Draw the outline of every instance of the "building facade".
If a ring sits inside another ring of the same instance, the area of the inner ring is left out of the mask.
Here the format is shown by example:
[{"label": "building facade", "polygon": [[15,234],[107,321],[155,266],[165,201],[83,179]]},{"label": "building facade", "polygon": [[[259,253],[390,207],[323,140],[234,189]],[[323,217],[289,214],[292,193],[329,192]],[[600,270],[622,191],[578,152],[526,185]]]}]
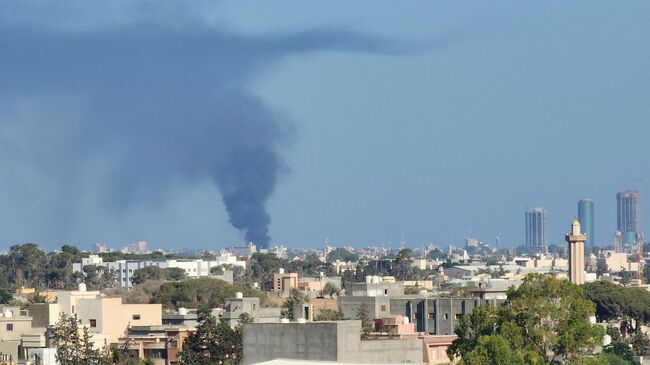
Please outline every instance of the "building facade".
[{"label": "building facade", "polygon": [[639,197],[639,192],[635,191],[626,191],[617,193],[617,230],[621,232],[622,244],[630,244],[634,243],[637,237],[641,232],[640,226]]},{"label": "building facade", "polygon": [[547,221],[546,210],[543,208],[532,208],[527,211],[525,215],[526,227],[526,247],[528,247],[537,250],[542,250],[546,248],[547,244]]},{"label": "building facade", "polygon": [[[83,267],[87,265],[93,265],[105,267],[108,270],[114,271],[116,275],[116,279],[122,287],[127,288],[132,287],[132,279],[135,271],[150,266],[156,266],[162,268],[179,268],[185,270],[185,273],[188,278],[206,277],[211,276],[211,269],[223,265],[228,265],[246,267],[246,262],[238,260],[237,257],[230,254],[222,254],[214,260],[187,259],[151,260],[120,260],[112,262],[103,262],[102,258],[97,255],[91,255],[87,258],[83,258],[81,263],[73,263],[73,272],[83,272]],[[227,277],[222,275],[221,279],[228,281]]]},{"label": "building facade", "polygon": [[590,248],[594,247],[595,243],[594,228],[594,204],[593,200],[589,199],[583,199],[578,201],[578,220],[581,226],[582,232],[586,234],[587,240],[585,243],[586,247]]}]

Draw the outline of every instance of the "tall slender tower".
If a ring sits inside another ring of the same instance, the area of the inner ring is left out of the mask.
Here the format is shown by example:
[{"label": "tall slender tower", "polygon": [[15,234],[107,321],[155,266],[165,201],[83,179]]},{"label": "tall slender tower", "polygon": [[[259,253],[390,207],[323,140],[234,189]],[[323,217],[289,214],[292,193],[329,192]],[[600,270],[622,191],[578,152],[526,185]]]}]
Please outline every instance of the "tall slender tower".
[{"label": "tall slender tower", "polygon": [[569,278],[570,282],[579,285],[584,284],[585,278],[585,273],[584,275],[585,267],[584,244],[587,238],[581,231],[580,222],[576,219],[574,219],[571,226],[571,233],[566,235],[566,240],[568,244],[569,262]]},{"label": "tall slender tower", "polygon": [[546,221],[547,220],[545,208],[532,208],[527,211],[525,215],[526,225],[526,246],[533,249],[543,251],[547,245],[546,236],[547,232]]},{"label": "tall slender tower", "polygon": [[635,191],[626,191],[617,193],[617,230],[622,233],[622,244],[630,244],[635,243],[637,236],[641,233],[639,207],[639,192]]},{"label": "tall slender tower", "polygon": [[589,199],[583,199],[578,201],[578,220],[581,226],[582,231],[587,235],[587,240],[585,244],[587,248],[593,248],[595,243],[594,238],[594,204],[593,200]]}]

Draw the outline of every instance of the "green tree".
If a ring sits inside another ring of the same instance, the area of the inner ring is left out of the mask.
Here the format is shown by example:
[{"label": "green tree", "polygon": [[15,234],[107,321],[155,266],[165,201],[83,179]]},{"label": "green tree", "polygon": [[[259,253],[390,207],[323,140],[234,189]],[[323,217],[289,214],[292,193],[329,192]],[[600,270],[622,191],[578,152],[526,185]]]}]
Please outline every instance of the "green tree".
[{"label": "green tree", "polygon": [[343,314],[340,310],[328,309],[320,309],[318,314],[316,315],[315,320],[316,321],[336,321],[343,320]]},{"label": "green tree", "polygon": [[603,352],[607,354],[613,354],[622,358],[628,361],[633,361],[634,352],[632,351],[630,343],[622,341],[616,341],[611,343],[604,348]]},{"label": "green tree", "polygon": [[163,271],[160,267],[151,265],[153,266],[148,266],[135,270],[131,279],[132,283],[135,285],[141,284],[148,280],[153,280],[160,281],[165,280],[165,275]]},{"label": "green tree", "polygon": [[112,363],[112,357],[108,349],[100,350],[94,348],[91,338],[92,337],[85,326],[80,330],[78,325],[79,320],[76,314],[71,316],[62,313],[58,322],[53,328],[50,339],[52,344],[56,349],[56,359],[60,365],[103,365]]},{"label": "green tree", "polygon": [[341,292],[341,289],[335,284],[331,282],[328,282],[324,285],[323,290],[323,295],[329,295],[331,299],[334,295],[339,296]]},{"label": "green tree", "polygon": [[0,289],[0,304],[8,305],[13,300],[13,296],[9,293],[6,291],[2,289]]},{"label": "green tree", "polygon": [[404,248],[399,251],[395,259],[395,263],[390,271],[389,271],[391,275],[395,276],[397,280],[411,280],[418,279],[414,276],[415,270],[411,265],[413,262],[413,250],[408,248]]},{"label": "green tree", "polygon": [[310,300],[307,296],[303,295],[301,291],[293,287],[290,292],[288,298],[284,302],[282,306],[282,315],[287,318],[291,320],[295,320],[294,306],[298,304],[306,303]]},{"label": "green tree", "polygon": [[514,351],[508,341],[500,335],[492,335],[490,336],[481,336],[474,347],[463,359],[463,364],[468,365],[499,365],[503,364],[516,365],[523,365],[526,363],[519,353]]},{"label": "green tree", "polygon": [[650,318],[650,292],[637,288],[627,288],[607,282],[597,281],[598,282],[588,283],[584,285],[586,297],[596,305],[596,315],[599,320],[605,322],[621,322],[621,332],[624,334],[632,334],[639,333],[641,325],[647,323]]},{"label": "green tree", "polygon": [[583,288],[555,277],[530,274],[518,289],[510,289],[507,294],[508,299],[501,308],[478,307],[471,314],[463,316],[456,328],[457,338],[448,349],[448,354],[451,358],[460,357],[464,358],[477,347],[480,336],[501,335],[526,363],[538,364],[549,363],[553,364],[572,363],[599,344],[605,331],[599,326],[590,324],[588,319],[595,311],[595,305],[584,298]]},{"label": "green tree", "polygon": [[199,324],[194,332],[190,333],[184,344],[179,365],[206,365],[239,364],[243,358],[242,333],[241,324],[234,329],[224,322],[219,322],[209,311],[199,311]]},{"label": "green tree", "polygon": [[356,319],[361,320],[361,338],[368,338],[369,334],[374,331],[374,323],[373,319],[370,314],[368,305],[366,303],[362,303],[357,311],[357,315]]},{"label": "green tree", "polygon": [[274,254],[258,253],[254,253],[250,259],[251,275],[251,279],[260,283],[260,287],[264,288],[272,282],[272,275],[278,271],[281,268],[288,269],[288,263],[286,260],[279,258]]},{"label": "green tree", "polygon": [[164,271],[165,280],[178,281],[186,279],[186,272],[184,269],[180,268],[165,268]]},{"label": "green tree", "polygon": [[337,248],[327,254],[326,261],[329,263],[335,262],[338,260],[342,262],[357,262],[359,259],[359,255],[351,252],[345,248]]},{"label": "green tree", "polygon": [[638,356],[650,356],[650,344],[648,336],[645,334],[640,332],[631,336],[630,341],[631,346],[632,344],[633,352]]},{"label": "green tree", "polygon": [[236,285],[230,284],[222,280],[211,278],[198,278],[190,280],[169,282],[163,283],[152,295],[152,302],[161,304],[166,308],[177,308],[181,307],[192,308],[215,308],[224,306],[226,298],[233,298],[237,292],[241,292],[247,297],[259,297],[263,306],[268,301],[262,293],[255,289],[241,285]]}]

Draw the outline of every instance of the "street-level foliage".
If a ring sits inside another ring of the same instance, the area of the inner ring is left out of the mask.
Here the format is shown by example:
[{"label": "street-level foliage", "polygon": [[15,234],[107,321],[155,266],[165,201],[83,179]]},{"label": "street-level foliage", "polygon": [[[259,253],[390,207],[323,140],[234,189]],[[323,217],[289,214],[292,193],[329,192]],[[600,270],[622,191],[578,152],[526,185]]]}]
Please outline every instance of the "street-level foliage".
[{"label": "street-level foliage", "polygon": [[305,295],[299,290],[295,288],[291,288],[288,298],[284,302],[282,306],[282,316],[291,320],[295,320],[296,318],[294,311],[294,306],[300,304],[309,302],[309,298]]},{"label": "street-level foliage", "polygon": [[335,284],[331,282],[327,282],[324,286],[322,291],[323,295],[327,295],[331,298],[333,298],[336,294],[337,298],[341,293],[341,289]]},{"label": "street-level foliage", "polygon": [[359,255],[351,252],[345,248],[336,248],[327,254],[326,261],[329,263],[336,262],[337,260],[341,262],[357,262],[359,259]]},{"label": "street-level foliage", "polygon": [[374,329],[374,323],[369,311],[369,307],[366,303],[362,303],[359,307],[357,313],[356,319],[361,320],[361,338],[367,338]]},{"label": "street-level foliage", "polygon": [[336,309],[320,309],[318,313],[314,319],[316,321],[336,321],[343,320],[344,318],[343,314],[340,310]]},{"label": "street-level foliage", "polygon": [[52,345],[56,350],[56,359],[60,365],[106,365],[113,364],[112,355],[109,349],[105,347],[101,350],[95,348],[88,330],[86,326],[79,327],[79,320],[76,314],[70,316],[62,313],[57,324],[53,327],[50,339]]},{"label": "street-level foliage", "polygon": [[[243,337],[242,324],[240,324],[233,329],[227,323],[220,321],[207,311],[199,311],[198,316],[199,324],[194,332],[190,333],[185,342],[180,355],[181,359],[178,365],[235,365],[240,364],[243,358]],[[243,321],[250,321],[243,318]]]},{"label": "street-level foliage", "polygon": [[585,298],[583,288],[555,277],[530,274],[518,289],[510,289],[507,294],[508,299],[503,306],[496,308],[485,306],[478,307],[470,314],[463,316],[456,328],[456,333],[459,338],[448,348],[448,355],[452,358],[461,357],[466,364],[490,363],[497,364],[507,363],[538,364],[573,364],[601,342],[604,332],[602,328],[589,322],[589,317],[594,315],[595,305]]},{"label": "street-level foliage", "polygon": [[260,297],[261,303],[265,304],[266,298],[262,293],[255,289],[242,285],[233,285],[219,279],[206,277],[175,282],[165,282],[160,287],[153,295],[152,302],[161,304],[166,308],[177,308],[181,307],[192,308],[215,308],[224,306],[226,298],[233,298],[237,292],[242,292],[245,297]]},{"label": "street-level foliage", "polygon": [[177,281],[182,280],[186,278],[186,273],[184,269],[180,268],[161,268],[157,266],[152,265],[137,269],[133,272],[132,281],[133,285],[141,284],[148,280],[163,281]]},{"label": "street-level foliage", "polygon": [[628,288],[608,282],[600,281],[585,284],[585,291],[587,298],[596,304],[596,315],[599,321],[614,323],[620,323],[620,330],[623,335],[631,335],[640,333],[640,326],[646,324],[650,323],[650,293],[646,290],[638,288]]}]

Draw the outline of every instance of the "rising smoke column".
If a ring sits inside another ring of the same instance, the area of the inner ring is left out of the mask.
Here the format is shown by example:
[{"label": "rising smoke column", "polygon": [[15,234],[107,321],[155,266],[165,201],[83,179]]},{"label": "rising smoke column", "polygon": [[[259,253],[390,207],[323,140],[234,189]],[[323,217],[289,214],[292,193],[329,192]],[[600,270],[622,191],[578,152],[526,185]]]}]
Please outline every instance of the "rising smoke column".
[{"label": "rising smoke column", "polygon": [[[243,35],[225,31],[194,16],[208,12],[200,7],[213,7],[212,2],[202,2],[198,9],[179,9],[191,3],[176,3],[171,11],[156,12],[159,2],[142,2],[142,7],[130,2],[90,2],[64,1],[49,4],[27,0],[22,2],[0,2],[0,111],[0,166],[4,167],[0,179],[0,193],[5,217],[25,216],[30,218],[16,220],[25,226],[14,236],[29,239],[34,232],[48,232],[41,237],[57,242],[70,238],[77,241],[77,227],[101,226],[102,217],[94,217],[87,213],[88,206],[99,207],[114,216],[126,216],[133,206],[160,206],[175,185],[191,186],[210,180],[219,189],[231,224],[242,232],[246,239],[266,248],[270,242],[269,227],[271,219],[266,207],[281,174],[288,170],[280,152],[290,139],[292,127],[290,122],[279,116],[248,90],[248,85],[268,67],[287,55],[325,49],[360,51],[379,51],[383,42],[361,34],[343,31],[319,30],[289,34]],[[8,224],[5,231],[16,229],[16,225]]]}]

